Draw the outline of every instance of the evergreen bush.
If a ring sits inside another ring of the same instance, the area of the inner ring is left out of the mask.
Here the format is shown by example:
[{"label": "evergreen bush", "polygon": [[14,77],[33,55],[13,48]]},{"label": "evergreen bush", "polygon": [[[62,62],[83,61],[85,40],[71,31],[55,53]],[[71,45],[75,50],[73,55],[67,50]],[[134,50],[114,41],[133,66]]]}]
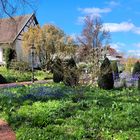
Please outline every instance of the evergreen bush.
[{"label": "evergreen bush", "polygon": [[63,82],[63,65],[61,59],[60,60],[57,56],[57,59],[56,57],[53,63],[53,81],[57,83],[61,82],[62,80]]},{"label": "evergreen bush", "polygon": [[101,88],[109,90],[109,89],[113,89],[114,85],[113,75],[112,71],[111,64],[108,58],[106,57],[101,65],[100,70],[100,74],[98,78],[98,86]]},{"label": "evergreen bush", "polygon": [[114,74],[114,79],[118,79],[119,77],[119,72],[118,68],[117,61],[113,61],[111,64],[111,67]]},{"label": "evergreen bush", "polygon": [[4,53],[6,65],[6,68],[9,69],[12,58],[13,60],[15,56],[15,51],[13,49],[9,48],[5,48]]},{"label": "evergreen bush", "polygon": [[134,64],[133,73],[132,74],[134,78],[138,79],[138,88],[140,91],[140,62],[138,61]]},{"label": "evergreen bush", "polygon": [[75,60],[72,58],[71,58],[65,61],[64,79],[64,84],[68,86],[76,86],[78,84],[79,80],[78,71]]},{"label": "evergreen bush", "polygon": [[132,75],[135,76],[136,76],[136,75],[140,77],[139,74],[140,76],[140,62],[138,60],[134,65],[133,71]]},{"label": "evergreen bush", "polygon": [[0,84],[2,84],[7,83],[6,79],[0,74]]}]

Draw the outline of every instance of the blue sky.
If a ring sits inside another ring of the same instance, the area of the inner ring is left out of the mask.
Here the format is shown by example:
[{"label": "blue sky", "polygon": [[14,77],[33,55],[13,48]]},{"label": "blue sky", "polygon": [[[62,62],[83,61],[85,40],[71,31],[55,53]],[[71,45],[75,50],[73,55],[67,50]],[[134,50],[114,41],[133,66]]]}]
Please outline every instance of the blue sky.
[{"label": "blue sky", "polygon": [[82,19],[87,15],[96,16],[100,17],[103,23],[105,28],[109,29],[111,34],[111,39],[110,43],[113,48],[126,54],[140,56],[140,10],[139,8],[140,4],[140,0],[41,0],[38,5],[37,8],[38,9],[36,15],[40,25],[45,25],[43,24],[51,23],[61,28],[66,33],[73,36],[80,35],[81,31],[82,31],[83,23]]}]

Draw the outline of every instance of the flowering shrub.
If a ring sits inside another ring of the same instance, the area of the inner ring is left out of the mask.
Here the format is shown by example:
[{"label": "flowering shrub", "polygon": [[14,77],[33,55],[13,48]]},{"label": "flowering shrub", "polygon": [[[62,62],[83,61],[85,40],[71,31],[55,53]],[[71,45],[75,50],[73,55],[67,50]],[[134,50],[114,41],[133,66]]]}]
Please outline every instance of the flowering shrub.
[{"label": "flowering shrub", "polygon": [[116,86],[114,87],[137,87],[138,86],[138,82],[140,75],[139,73],[137,73],[134,75],[132,75],[132,74],[128,72],[124,72],[119,75],[120,79],[116,80],[114,85]]},{"label": "flowering shrub", "polygon": [[140,72],[136,72],[133,76],[133,79],[134,77],[137,81],[140,77]]}]

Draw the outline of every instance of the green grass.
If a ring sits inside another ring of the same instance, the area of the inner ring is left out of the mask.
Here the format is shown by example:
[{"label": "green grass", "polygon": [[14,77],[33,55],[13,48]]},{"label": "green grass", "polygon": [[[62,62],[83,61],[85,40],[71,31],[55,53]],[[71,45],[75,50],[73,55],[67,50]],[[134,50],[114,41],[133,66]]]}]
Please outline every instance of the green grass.
[{"label": "green grass", "polygon": [[17,88],[6,89],[0,90],[0,117],[8,121],[16,133],[17,139],[20,140],[71,140],[136,140],[140,140],[140,92],[136,89],[132,89],[112,90],[108,91],[99,89],[94,87],[80,87],[74,88],[66,87],[62,84],[48,84],[44,85],[36,85]]},{"label": "green grass", "polygon": [[[4,67],[0,67],[0,74],[4,76],[6,79],[8,83],[16,82],[31,81],[32,75],[33,74],[29,71],[30,72],[22,72],[10,69],[8,70]],[[44,80],[44,78],[50,79],[51,77],[52,79],[52,74],[47,72],[37,70],[36,69],[34,74],[36,79],[40,80]]]}]

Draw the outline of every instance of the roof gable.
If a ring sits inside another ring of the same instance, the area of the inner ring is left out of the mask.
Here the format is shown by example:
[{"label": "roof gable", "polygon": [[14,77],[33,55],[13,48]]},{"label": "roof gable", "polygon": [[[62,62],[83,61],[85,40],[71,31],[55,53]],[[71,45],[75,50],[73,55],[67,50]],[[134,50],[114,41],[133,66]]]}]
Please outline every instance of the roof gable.
[{"label": "roof gable", "polygon": [[23,29],[26,24],[34,14],[30,14],[32,15],[28,15],[13,17],[13,19],[10,18],[0,19],[0,43],[12,43],[18,35],[22,29]]}]

